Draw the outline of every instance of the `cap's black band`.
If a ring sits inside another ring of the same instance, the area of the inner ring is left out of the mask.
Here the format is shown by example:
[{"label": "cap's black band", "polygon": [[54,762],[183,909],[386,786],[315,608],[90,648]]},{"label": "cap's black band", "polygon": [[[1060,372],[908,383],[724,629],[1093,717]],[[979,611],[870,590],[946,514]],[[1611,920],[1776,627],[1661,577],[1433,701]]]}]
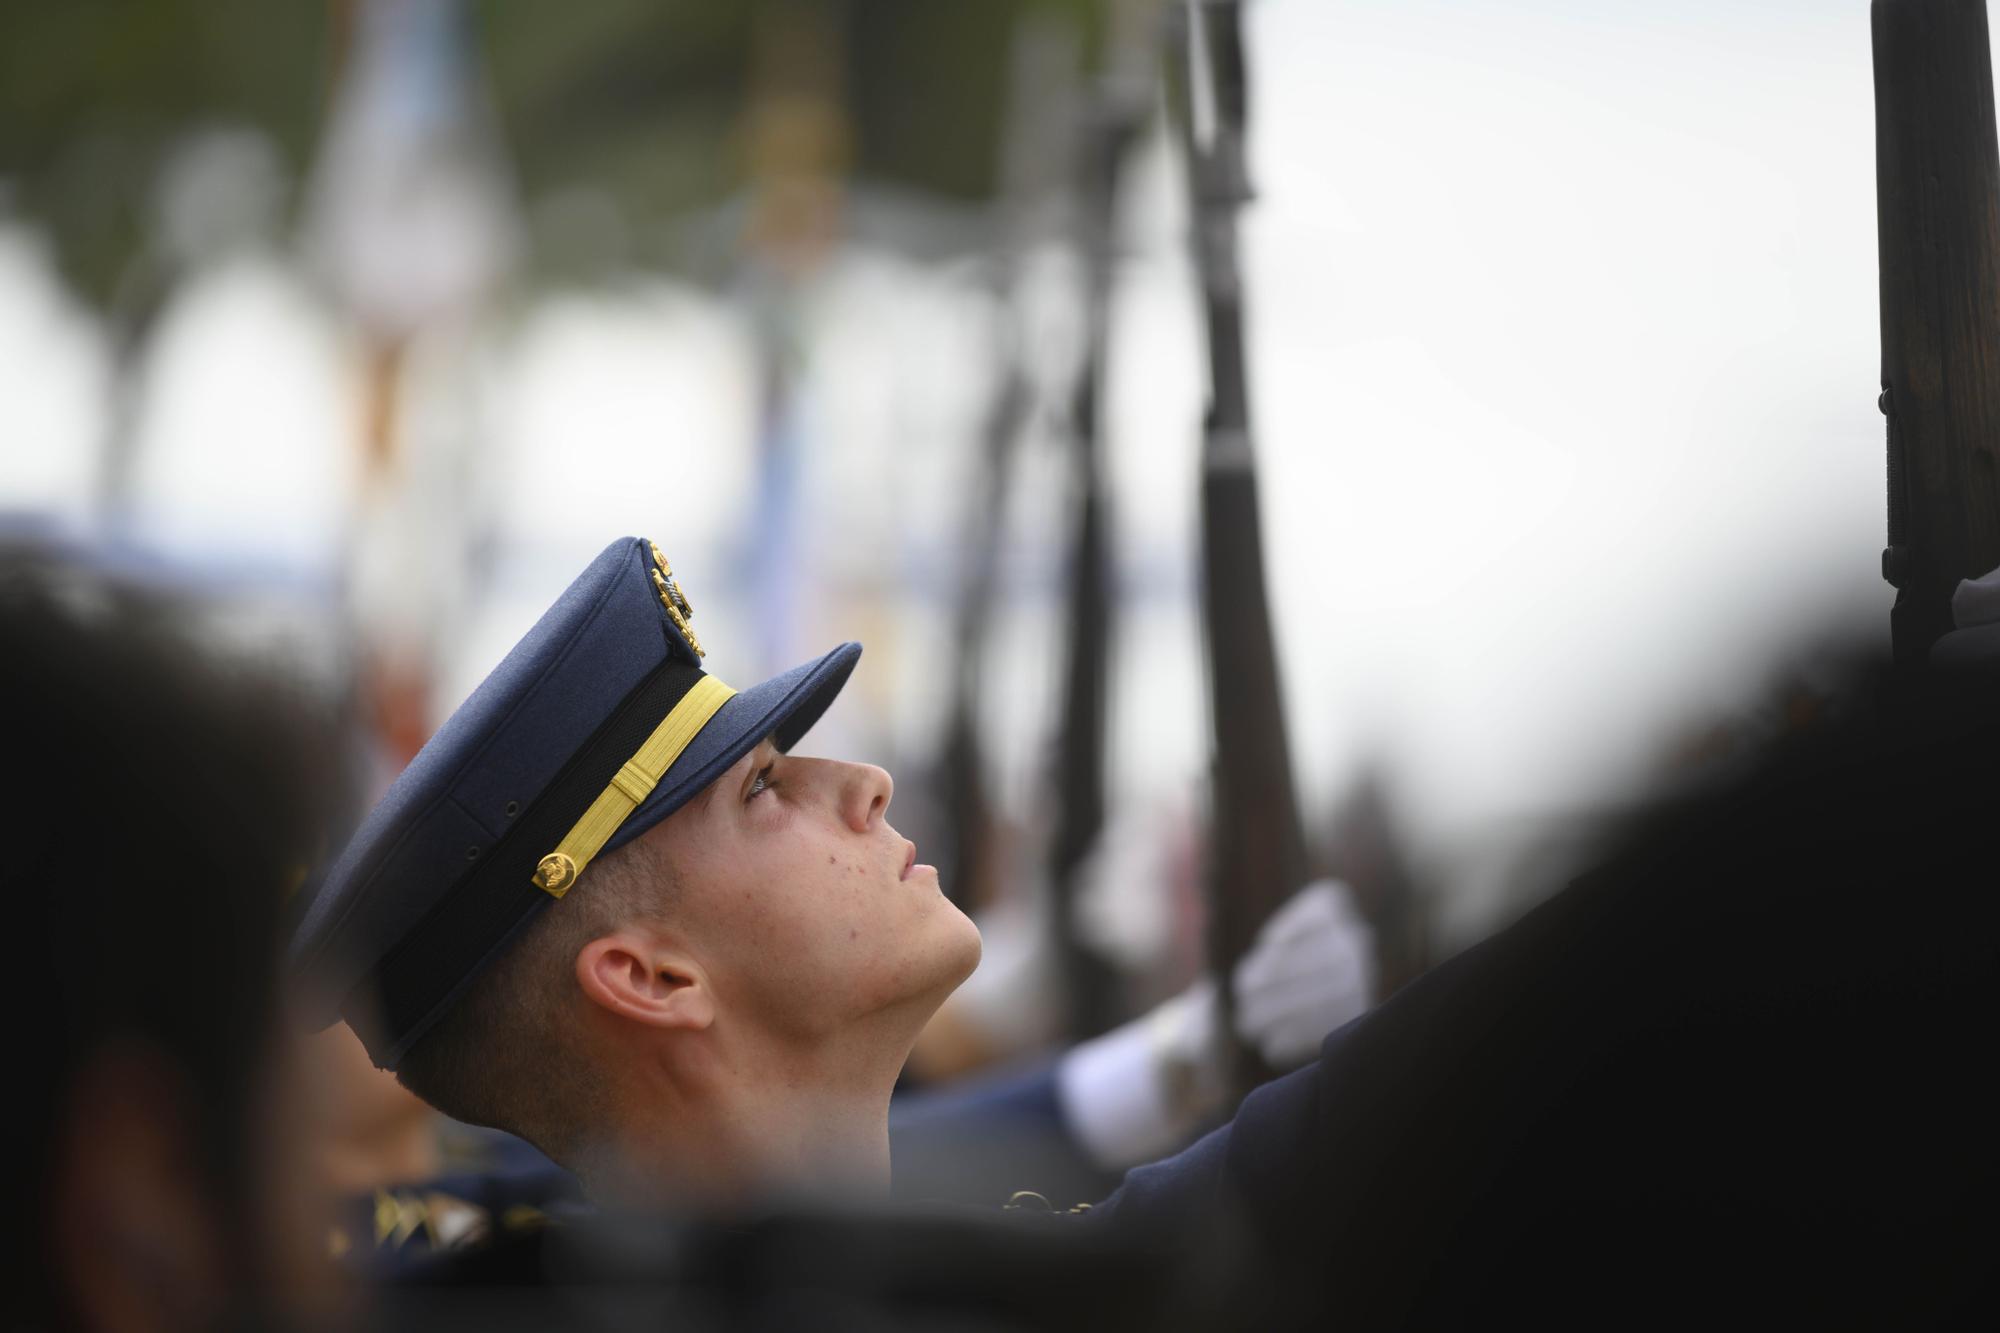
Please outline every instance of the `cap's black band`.
[{"label": "cap's black band", "polygon": [[486,850],[362,982],[369,1002],[344,1004],[342,1010],[378,1063],[392,1069],[496,948],[535,910],[555,901],[532,881],[539,860],[559,842],[617,773],[703,675],[699,666],[671,657],[640,682],[490,849]]}]

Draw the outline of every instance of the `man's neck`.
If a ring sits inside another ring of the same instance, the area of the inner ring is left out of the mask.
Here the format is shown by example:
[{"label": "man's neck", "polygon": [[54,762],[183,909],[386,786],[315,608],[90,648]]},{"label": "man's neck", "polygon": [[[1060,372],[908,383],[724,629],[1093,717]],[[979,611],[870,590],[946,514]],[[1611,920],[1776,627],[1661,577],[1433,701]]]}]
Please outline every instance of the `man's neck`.
[{"label": "man's neck", "polygon": [[578,1169],[590,1194],[602,1203],[642,1205],[668,1200],[674,1205],[729,1209],[770,1196],[831,1195],[847,1198],[886,1195],[889,1184],[888,1106],[899,1064],[876,1070],[881,1061],[766,1059],[710,1059],[688,1066],[653,1068],[654,1077],[634,1081],[621,1101],[616,1145]]},{"label": "man's neck", "polygon": [[443,1164],[435,1112],[412,1097],[413,1113],[345,1127],[340,1135],[328,1135],[317,1146],[320,1178],[339,1194],[360,1194],[379,1187],[420,1183],[440,1174]]}]

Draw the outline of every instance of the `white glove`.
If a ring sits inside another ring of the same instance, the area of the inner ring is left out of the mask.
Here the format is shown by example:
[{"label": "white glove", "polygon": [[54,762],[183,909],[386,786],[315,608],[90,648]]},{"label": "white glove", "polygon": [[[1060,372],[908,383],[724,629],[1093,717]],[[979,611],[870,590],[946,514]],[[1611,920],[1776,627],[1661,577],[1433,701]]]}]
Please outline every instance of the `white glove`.
[{"label": "white glove", "polygon": [[1372,930],[1356,911],[1349,888],[1339,880],[1323,879],[1300,889],[1263,924],[1250,951],[1239,961],[1232,974],[1236,1032],[1274,1069],[1291,1069],[1314,1057],[1325,1035],[1368,1009],[1375,980]]},{"label": "white glove", "polygon": [[1077,941],[1125,971],[1143,973],[1157,968],[1173,951],[1175,888],[1193,857],[1186,832],[1191,819],[1177,802],[1129,805],[1112,816],[1076,870],[1071,917]]},{"label": "white glove", "polygon": [[[1228,1089],[1226,1048],[1217,1040],[1215,986],[1206,976],[1144,1016],[1068,1051],[1056,1070],[1059,1100],[1072,1134],[1099,1166],[1120,1171],[1176,1149],[1221,1106]],[[1288,1068],[1312,1057],[1326,1033],[1366,1010],[1373,984],[1372,933],[1355,911],[1345,884],[1325,879],[1300,890],[1269,919],[1233,973],[1238,1034],[1275,1068]]]},{"label": "white glove", "polygon": [[1216,1043],[1215,987],[1205,976],[1146,1015],[1068,1050],[1056,1071],[1058,1098],[1069,1133],[1096,1164],[1110,1171],[1121,1171],[1179,1149],[1219,1104],[1227,1089],[1223,1049]]}]

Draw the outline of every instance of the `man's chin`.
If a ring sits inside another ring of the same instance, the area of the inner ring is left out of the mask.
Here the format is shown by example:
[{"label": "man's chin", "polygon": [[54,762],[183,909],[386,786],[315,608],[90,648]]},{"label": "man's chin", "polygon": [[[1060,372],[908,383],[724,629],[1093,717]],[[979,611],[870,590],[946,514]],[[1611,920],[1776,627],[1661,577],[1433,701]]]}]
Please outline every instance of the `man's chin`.
[{"label": "man's chin", "polygon": [[947,908],[954,919],[936,931],[935,945],[927,953],[923,974],[927,983],[920,989],[926,1020],[975,970],[981,958],[982,942],[977,927],[956,906]]},{"label": "man's chin", "polygon": [[950,909],[958,919],[955,937],[957,941],[960,965],[952,976],[946,991],[954,990],[972,975],[981,960],[983,948],[983,941],[976,924],[960,909],[953,904]]}]

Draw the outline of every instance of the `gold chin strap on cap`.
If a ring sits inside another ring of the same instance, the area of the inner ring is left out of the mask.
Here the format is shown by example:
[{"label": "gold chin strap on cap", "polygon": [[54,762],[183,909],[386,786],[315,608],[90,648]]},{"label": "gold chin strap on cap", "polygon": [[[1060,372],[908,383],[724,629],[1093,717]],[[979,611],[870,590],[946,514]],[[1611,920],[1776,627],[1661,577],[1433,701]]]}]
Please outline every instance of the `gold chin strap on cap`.
[{"label": "gold chin strap on cap", "polygon": [[654,789],[660,779],[719,709],[736,691],[716,678],[702,675],[636,752],[621,768],[552,852],[540,859],[532,882],[556,899],[562,898],[606,842]]}]

